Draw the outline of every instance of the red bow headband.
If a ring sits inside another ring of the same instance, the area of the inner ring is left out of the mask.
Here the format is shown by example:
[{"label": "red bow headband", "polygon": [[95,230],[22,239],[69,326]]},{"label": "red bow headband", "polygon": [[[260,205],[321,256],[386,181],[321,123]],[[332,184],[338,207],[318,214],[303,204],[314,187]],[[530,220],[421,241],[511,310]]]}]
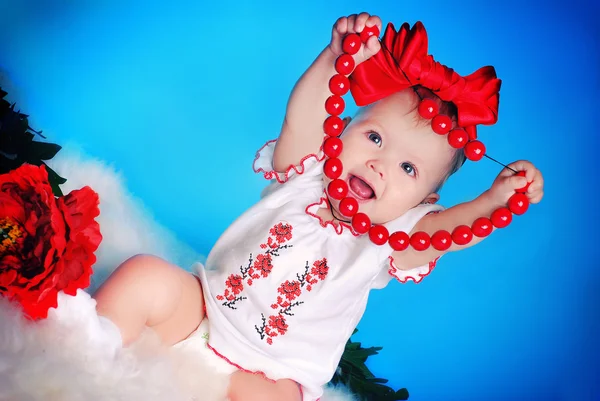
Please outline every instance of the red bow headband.
[{"label": "red bow headband", "polygon": [[381,51],[356,67],[350,78],[350,89],[357,106],[367,105],[403,89],[420,85],[430,90],[442,100],[453,103],[458,108],[458,125],[465,129],[471,141],[477,139],[476,124],[493,125],[498,117],[499,92],[502,81],[497,78],[494,67],[486,66],[465,77],[461,76],[452,69],[434,60],[432,56],[427,54],[428,42],[426,30],[421,22],[417,22],[411,30],[408,23],[403,24],[399,32],[395,31],[393,24],[389,23],[381,42]]}]

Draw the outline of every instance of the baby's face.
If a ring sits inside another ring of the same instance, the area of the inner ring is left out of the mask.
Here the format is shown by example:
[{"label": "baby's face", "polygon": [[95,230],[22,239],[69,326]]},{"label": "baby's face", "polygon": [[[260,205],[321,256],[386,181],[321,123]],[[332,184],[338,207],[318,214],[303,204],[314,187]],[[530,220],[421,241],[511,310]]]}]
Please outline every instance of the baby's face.
[{"label": "baby's face", "polygon": [[[343,142],[343,151],[339,158],[343,165],[343,172],[340,178],[348,183],[349,195],[358,199],[360,211],[367,214],[373,223],[386,223],[399,217],[413,207],[426,200],[436,201],[438,197],[432,192],[448,171],[455,150],[448,144],[446,135],[438,135],[433,132],[430,124],[421,120],[415,108],[415,93],[410,89],[390,96],[372,105],[357,116],[346,128],[341,138]],[[330,198],[337,217],[341,216],[338,209],[340,202]],[[326,186],[331,180],[325,177]]]}]

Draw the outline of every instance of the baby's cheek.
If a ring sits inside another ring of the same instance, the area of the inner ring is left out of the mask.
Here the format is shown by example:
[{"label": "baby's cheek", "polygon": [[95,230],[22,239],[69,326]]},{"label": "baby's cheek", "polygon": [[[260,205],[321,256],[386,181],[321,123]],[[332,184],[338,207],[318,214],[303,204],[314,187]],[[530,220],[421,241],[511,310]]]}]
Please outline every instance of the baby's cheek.
[{"label": "baby's cheek", "polygon": [[405,198],[398,196],[393,199],[388,199],[374,206],[375,211],[377,215],[384,222],[388,222],[396,219],[403,215],[407,211],[406,200]]}]

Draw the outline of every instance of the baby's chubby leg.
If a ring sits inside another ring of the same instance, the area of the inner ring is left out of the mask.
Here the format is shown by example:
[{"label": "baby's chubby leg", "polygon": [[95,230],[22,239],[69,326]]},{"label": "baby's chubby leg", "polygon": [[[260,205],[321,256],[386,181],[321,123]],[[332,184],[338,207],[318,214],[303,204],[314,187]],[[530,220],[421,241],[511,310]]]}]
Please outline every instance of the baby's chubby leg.
[{"label": "baby's chubby leg", "polygon": [[[98,314],[109,319],[119,328],[124,347],[135,341],[146,327],[152,328],[166,345],[174,345],[189,336],[199,325],[204,317],[204,303],[202,289],[198,279],[188,272],[157,257],[148,255],[138,255],[129,259],[119,266],[94,295],[97,305]],[[231,401],[302,401],[301,393],[298,385],[293,381],[284,379],[272,382],[259,375],[236,370],[231,376],[228,392],[228,396]]]},{"label": "baby's chubby leg", "polygon": [[127,346],[137,339],[146,327],[152,328],[165,345],[173,345],[184,339],[197,328],[204,316],[204,304],[202,290],[197,278],[188,272],[155,256],[147,255],[137,255],[127,260],[119,266],[94,295],[97,302],[97,313],[111,320],[119,329],[122,337],[123,345]]}]

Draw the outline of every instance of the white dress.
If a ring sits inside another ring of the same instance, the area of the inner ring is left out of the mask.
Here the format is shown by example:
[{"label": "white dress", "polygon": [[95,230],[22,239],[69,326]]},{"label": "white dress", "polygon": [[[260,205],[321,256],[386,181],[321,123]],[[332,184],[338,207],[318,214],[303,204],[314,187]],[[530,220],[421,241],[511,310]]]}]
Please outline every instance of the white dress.
[{"label": "white dress", "polygon": [[[201,280],[205,298],[209,337],[208,348],[235,368],[263,374],[270,380],[291,379],[302,385],[303,401],[317,401],[322,393],[322,386],[329,382],[336,370],[346,343],[364,313],[370,291],[385,287],[393,276],[402,282],[411,279],[417,283],[434,268],[435,262],[405,272],[394,268],[389,245],[377,246],[370,241],[367,235],[358,235],[347,225],[336,226],[321,221],[317,214],[319,207],[327,207],[323,183],[323,155],[310,155],[284,174],[272,171],[272,160],[275,141],[269,141],[257,154],[253,169],[274,182],[263,192],[261,200],[242,215],[223,233],[208,256],[205,266],[198,264],[196,270]],[[409,232],[425,214],[443,209],[437,205],[420,205],[385,226],[392,232],[400,230]]]}]

